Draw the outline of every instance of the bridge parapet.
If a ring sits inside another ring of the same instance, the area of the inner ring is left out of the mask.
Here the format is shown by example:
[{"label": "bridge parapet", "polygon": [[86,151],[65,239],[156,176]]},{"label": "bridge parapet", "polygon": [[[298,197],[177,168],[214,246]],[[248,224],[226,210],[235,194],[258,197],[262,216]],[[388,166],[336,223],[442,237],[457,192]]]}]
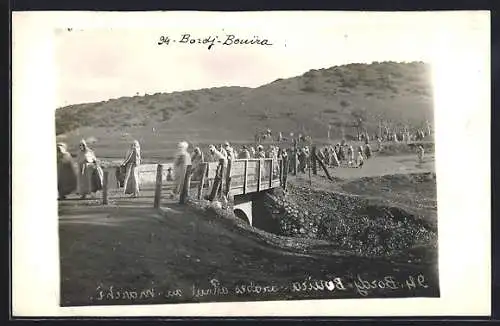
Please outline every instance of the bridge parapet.
[{"label": "bridge parapet", "polygon": [[[258,192],[282,186],[286,179],[287,172],[282,159],[262,158],[264,159],[239,159],[230,161],[216,162],[206,162],[196,166],[189,166],[189,175],[182,176],[185,180],[185,186],[182,192],[193,194],[197,189],[197,196],[200,200],[206,194],[211,194],[218,198],[221,194],[235,196]],[[172,189],[175,177],[174,172],[173,163],[163,163],[159,164],[144,164],[139,166],[139,183],[141,189],[155,189],[155,203],[160,198],[162,189],[168,188]],[[106,181],[107,189],[119,187],[118,179],[121,177],[115,173],[114,168],[107,169],[106,178],[110,179]],[[161,173],[161,177],[158,177],[158,173]]]}]

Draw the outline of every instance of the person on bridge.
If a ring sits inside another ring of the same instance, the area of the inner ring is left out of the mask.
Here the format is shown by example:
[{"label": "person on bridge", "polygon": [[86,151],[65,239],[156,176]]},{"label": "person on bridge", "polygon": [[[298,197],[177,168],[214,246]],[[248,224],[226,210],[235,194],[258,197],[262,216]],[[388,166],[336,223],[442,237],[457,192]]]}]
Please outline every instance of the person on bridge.
[{"label": "person on bridge", "polygon": [[227,155],[227,159],[230,160],[234,160],[235,158],[234,149],[231,147],[229,142],[225,142],[224,147],[225,150]]},{"label": "person on bridge", "polygon": [[125,159],[120,166],[125,166],[126,170],[124,185],[124,193],[132,195],[132,197],[139,197],[139,173],[138,168],[141,163],[141,153],[139,141],[135,140],[131,143],[131,147],[127,154]]},{"label": "person on bridge", "polygon": [[256,156],[256,151],[254,147],[252,145],[250,148],[250,154],[251,158],[255,158]]},{"label": "person on bridge", "polygon": [[187,166],[191,164],[191,157],[188,152],[189,143],[183,141],[178,144],[178,151],[174,163],[174,193],[173,191],[174,196],[180,195],[184,185],[184,182]]},{"label": "person on bridge", "polygon": [[214,145],[210,145],[209,147],[209,151],[213,159],[213,162],[218,162],[221,160],[227,161],[227,157],[222,153],[218,150],[216,148]]},{"label": "person on bridge", "polygon": [[266,158],[266,154],[262,145],[258,145],[257,147],[257,151],[255,157],[256,158]]},{"label": "person on bridge", "polygon": [[[78,193],[81,199],[85,199],[89,194],[96,192],[100,188],[98,184],[94,184],[100,180],[93,179],[94,174],[97,170],[97,159],[93,150],[88,147],[86,141],[82,139],[79,146],[80,151],[79,151],[77,159],[78,165],[78,172],[77,179],[78,189]],[[102,186],[102,177],[98,174],[101,178],[101,188]]]},{"label": "person on bridge", "polygon": [[223,155],[226,160],[228,159],[228,155],[226,150],[224,148],[225,146],[221,144],[220,144],[218,148],[218,151]]},{"label": "person on bridge", "polygon": [[59,199],[65,199],[67,195],[71,194],[77,187],[77,173],[73,158],[69,152],[67,152],[66,144],[60,142],[57,146],[57,164],[58,186]]},{"label": "person on bridge", "polygon": [[251,157],[250,152],[248,150],[246,145],[243,145],[241,150],[238,156],[238,159],[250,159]]},{"label": "person on bridge", "polygon": [[191,159],[193,171],[193,180],[201,180],[202,178],[203,171],[202,164],[204,161],[204,157],[203,153],[199,147],[196,147],[192,155]]}]

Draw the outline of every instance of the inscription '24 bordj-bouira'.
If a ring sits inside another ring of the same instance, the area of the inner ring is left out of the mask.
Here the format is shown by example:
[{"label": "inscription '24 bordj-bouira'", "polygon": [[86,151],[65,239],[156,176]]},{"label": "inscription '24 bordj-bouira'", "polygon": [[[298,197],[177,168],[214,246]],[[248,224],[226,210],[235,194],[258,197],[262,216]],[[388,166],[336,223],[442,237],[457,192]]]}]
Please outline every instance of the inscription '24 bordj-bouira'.
[{"label": "inscription '24 bordj-bouira'", "polygon": [[220,37],[216,35],[207,36],[203,37],[197,37],[192,35],[188,33],[184,33],[178,37],[172,37],[165,35],[160,36],[158,41],[158,45],[169,45],[174,43],[195,45],[198,44],[207,45],[208,50],[212,49],[215,44],[219,44],[225,46],[251,45],[262,46],[271,46],[274,44],[272,42],[265,38],[257,36],[247,37],[240,37],[234,34],[227,34]]}]

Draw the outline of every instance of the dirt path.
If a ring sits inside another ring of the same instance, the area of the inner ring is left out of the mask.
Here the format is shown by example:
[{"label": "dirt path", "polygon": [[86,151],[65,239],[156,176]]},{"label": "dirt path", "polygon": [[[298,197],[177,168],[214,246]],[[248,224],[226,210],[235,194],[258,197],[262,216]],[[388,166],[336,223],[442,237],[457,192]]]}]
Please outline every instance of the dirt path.
[{"label": "dirt path", "polygon": [[[116,304],[133,303],[128,299],[110,299],[110,288],[132,291],[154,289],[156,296],[133,301],[137,303],[154,303],[253,300],[362,297],[361,292],[368,297],[379,296],[433,296],[438,294],[435,277],[432,266],[360,258],[335,251],[330,244],[323,242],[295,245],[301,242],[255,231],[250,227],[242,227],[233,221],[219,219],[213,216],[199,213],[186,206],[182,206],[171,203],[160,211],[145,207],[113,206],[62,207],[60,214],[60,237],[62,305]],[[323,291],[302,290],[294,292],[294,282],[302,282],[309,277],[314,280],[333,280],[339,276],[345,290]],[[355,280],[383,280],[389,276],[402,284],[396,289],[387,290],[379,288],[358,290]],[[246,284],[258,284],[276,289],[277,293],[257,294],[239,294],[236,289]],[[217,279],[229,294],[211,293],[200,297],[193,293],[193,286],[209,290],[211,279]],[[416,279],[417,274],[425,275],[427,288],[408,289],[403,285],[411,275]],[[168,297],[169,291],[181,293],[180,297]]]}]

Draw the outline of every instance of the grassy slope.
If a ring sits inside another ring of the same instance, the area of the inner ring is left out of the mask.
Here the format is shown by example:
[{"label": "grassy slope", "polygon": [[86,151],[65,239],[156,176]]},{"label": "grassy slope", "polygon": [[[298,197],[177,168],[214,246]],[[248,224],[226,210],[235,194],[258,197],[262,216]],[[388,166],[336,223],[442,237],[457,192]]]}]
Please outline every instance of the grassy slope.
[{"label": "grassy slope", "polygon": [[[397,122],[419,125],[426,119],[432,120],[432,104],[429,66],[423,63],[387,63],[353,64],[308,72],[301,76],[279,80],[255,89],[237,87],[217,88],[191,91],[120,98],[99,103],[82,104],[58,109],[56,113],[58,140],[65,140],[72,148],[80,138],[94,137],[98,139],[94,147],[101,156],[122,156],[132,138],[142,140],[145,155],[162,156],[162,151],[168,152],[178,140],[185,139],[193,143],[207,143],[226,140],[252,140],[256,131],[266,128],[286,133],[293,132],[305,132],[316,138],[325,138],[329,124],[333,125],[332,137],[340,137],[342,125],[347,134],[353,134],[353,112],[364,112],[367,126],[372,133],[376,131],[379,117]],[[152,132],[154,126],[157,132]]]}]

